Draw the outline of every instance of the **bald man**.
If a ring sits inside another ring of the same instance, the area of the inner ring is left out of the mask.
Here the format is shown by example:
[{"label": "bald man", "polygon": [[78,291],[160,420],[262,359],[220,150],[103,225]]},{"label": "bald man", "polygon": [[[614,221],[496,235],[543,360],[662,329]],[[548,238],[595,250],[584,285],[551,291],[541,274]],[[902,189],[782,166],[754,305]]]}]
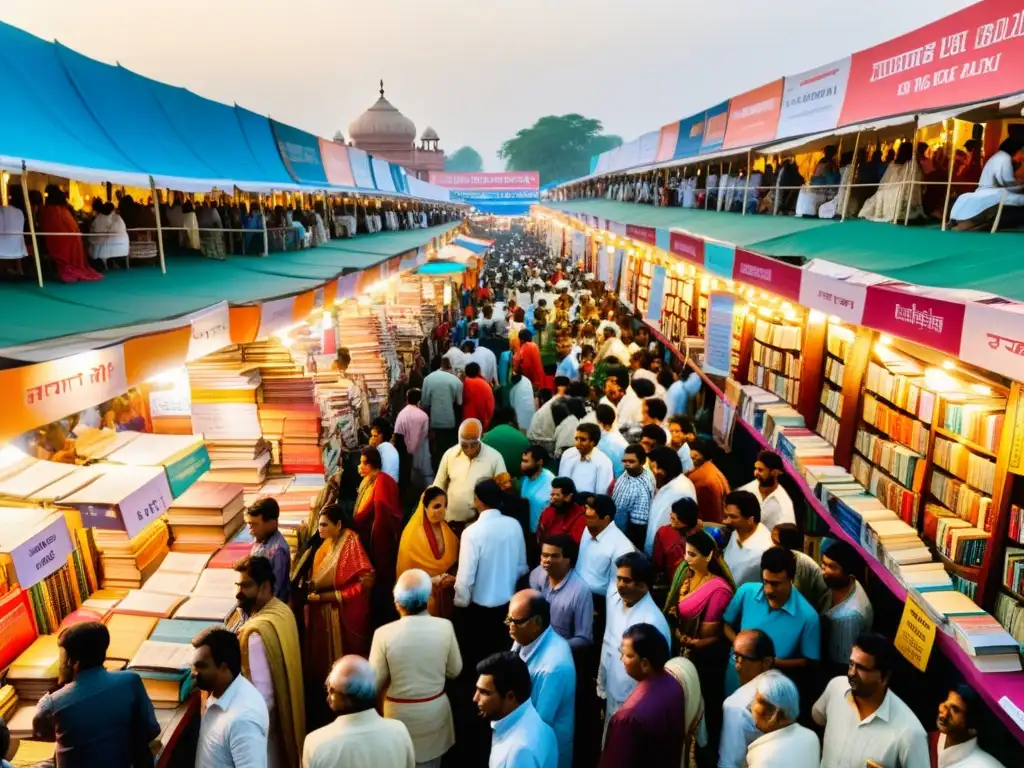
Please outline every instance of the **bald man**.
[{"label": "bald man", "polygon": [[347,655],[336,661],[327,679],[328,704],[337,717],[333,723],[310,733],[306,738],[303,750],[302,768],[333,768],[342,764],[348,768],[415,768],[415,755],[412,741],[406,727],[401,721],[382,718],[374,709],[377,696],[377,680],[373,668],[367,660],[355,655]]},{"label": "bald man", "polygon": [[446,680],[454,678],[462,671],[463,661],[452,624],[448,619],[432,617],[427,610],[433,586],[429,574],[419,569],[412,569],[400,574],[393,592],[395,606],[401,618],[381,627],[374,633],[369,659],[376,673],[378,688],[384,694],[383,713],[385,717],[400,720],[406,725],[413,742],[417,767],[439,768],[443,755],[454,745],[455,735],[450,703],[444,691]]},{"label": "bald man", "polygon": [[527,665],[532,683],[531,700],[540,718],[554,730],[558,746],[558,768],[572,768],[573,754],[576,673],[571,649],[567,641],[555,632],[550,623],[550,604],[537,590],[529,589],[515,593],[509,604],[507,624],[513,641],[512,651],[518,654]]},{"label": "bald man", "polygon": [[483,426],[478,419],[468,419],[460,425],[458,444],[447,450],[440,460],[434,484],[448,492],[448,504],[446,518],[449,523],[458,523],[460,527],[475,519],[474,490],[480,480],[497,478],[507,472],[502,456],[497,450],[482,443]]}]

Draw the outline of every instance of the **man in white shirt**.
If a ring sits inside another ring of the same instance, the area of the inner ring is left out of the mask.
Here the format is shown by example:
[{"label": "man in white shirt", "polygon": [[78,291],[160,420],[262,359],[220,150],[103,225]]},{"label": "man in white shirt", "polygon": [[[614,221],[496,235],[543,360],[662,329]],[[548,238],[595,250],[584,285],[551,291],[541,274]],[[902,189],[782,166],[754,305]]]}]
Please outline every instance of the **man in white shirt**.
[{"label": "man in white shirt", "polygon": [[756,495],[746,490],[731,491],[726,497],[722,524],[732,532],[727,544],[723,551],[723,557],[730,569],[737,587],[748,582],[761,582],[760,562],[762,554],[773,546],[771,533],[760,521],[761,508]]},{"label": "man in white shirt", "polygon": [[929,768],[930,764],[927,736],[920,722],[909,707],[889,689],[894,653],[891,643],[883,636],[873,633],[863,633],[857,639],[852,650],[847,676],[833,678],[811,710],[814,721],[824,728],[821,768],[861,768],[871,761],[883,766],[899,766],[903,768]]},{"label": "man in white shirt", "polygon": [[408,731],[402,720],[382,718],[375,709],[377,694],[377,679],[373,668],[367,660],[355,655],[347,655],[336,661],[327,679],[328,704],[337,717],[333,723],[312,732],[306,737],[301,768],[333,768],[344,765],[348,768],[415,768],[415,751]]},{"label": "man in white shirt", "polygon": [[939,704],[937,724],[939,734],[936,745],[937,768],[1003,768],[1002,764],[990,755],[979,748],[977,735],[980,724],[988,711],[975,689],[965,684],[958,684],[949,690],[946,700]]},{"label": "man in white shirt", "polygon": [[644,551],[650,556],[653,552],[654,539],[660,527],[668,524],[672,505],[681,498],[690,498],[696,501],[696,491],[692,481],[682,472],[682,466],[677,452],[666,446],[659,446],[647,454],[648,466],[656,481],[657,489],[651,503],[646,533]]},{"label": "man in white shirt", "polygon": [[493,731],[488,768],[558,768],[558,747],[554,731],[540,716],[531,700],[532,684],[527,664],[515,652],[507,651],[485,658],[476,668],[478,676],[473,700],[481,716],[490,722]]},{"label": "man in white shirt", "polygon": [[27,247],[23,233],[25,221],[24,213],[21,209],[12,205],[4,206],[0,204],[0,259],[22,259],[28,256]]},{"label": "man in white shirt", "polygon": [[452,346],[442,357],[450,361],[453,371],[457,375],[463,374],[466,366],[471,360],[471,355],[477,347],[472,341],[464,341],[460,347]]},{"label": "man in white shirt", "polygon": [[396,483],[400,483],[400,459],[398,451],[391,442],[393,435],[393,428],[390,422],[382,417],[377,417],[371,427],[369,444],[377,448],[381,461],[381,471],[390,476]]},{"label": "man in white shirt", "polygon": [[751,710],[760,677],[774,666],[775,651],[773,642],[767,634],[760,630],[748,630],[737,633],[733,643],[733,653],[737,675],[742,685],[725,699],[720,716],[708,709],[706,713],[710,733],[719,722],[721,733],[718,755],[718,768],[745,768],[748,747],[761,733],[754,723]]},{"label": "man in white shirt", "polygon": [[611,460],[613,469],[613,474],[617,479],[623,472],[622,455],[629,444],[618,429],[616,413],[614,406],[604,403],[600,403],[593,413],[596,422],[601,429],[601,436],[597,448]]},{"label": "man in white shirt", "polygon": [[401,618],[382,626],[374,633],[369,658],[375,672],[379,691],[383,696],[383,715],[404,722],[411,738],[418,766],[439,766],[443,755],[454,745],[455,735],[451,706],[444,690],[446,680],[455,678],[462,671],[462,658],[451,621],[429,615],[427,608],[432,592],[431,577],[421,569],[410,569],[399,576],[394,589],[395,606]]},{"label": "man in white shirt", "polygon": [[588,423],[582,423],[577,426],[575,437],[575,446],[565,451],[560,460],[558,476],[572,479],[579,493],[589,493],[608,494],[614,479],[611,460],[597,448],[602,433],[599,426]]},{"label": "man in white shirt", "polygon": [[800,698],[796,685],[779,670],[769,670],[760,676],[751,712],[755,725],[763,735],[754,740],[747,750],[747,768],[776,768],[783,765],[792,768],[815,768],[819,765],[820,747],[817,734],[795,722],[800,715]]},{"label": "man in white shirt", "polygon": [[503,500],[503,492],[495,480],[487,479],[479,482],[475,489],[474,503],[480,518],[472,525],[467,527],[462,536],[455,586],[454,605],[465,610],[458,625],[463,633],[460,644],[465,653],[466,660],[474,665],[488,655],[508,646],[508,635],[504,622],[507,615],[509,601],[515,591],[517,580],[528,573],[525,545],[522,529],[516,520],[501,513],[499,509]]},{"label": "man in white shirt", "polygon": [[260,691],[241,674],[242,661],[239,639],[235,634],[223,627],[212,627],[194,638],[192,644],[196,651],[191,670],[198,689],[209,693],[199,732],[195,764],[196,768],[267,768],[269,717],[266,703]]},{"label": "man in white shirt", "polygon": [[631,552],[618,558],[615,563],[616,571],[616,591],[610,593],[607,600],[606,621],[597,680],[597,692],[599,697],[605,699],[605,725],[626,700],[636,687],[637,683],[626,671],[620,652],[623,634],[631,626],[642,623],[652,624],[671,644],[669,627],[664,616],[649,593],[656,575],[652,562],[643,553]]},{"label": "man in white shirt", "polygon": [[482,345],[478,345],[467,358],[466,363],[475,362],[480,366],[481,376],[493,389],[499,387],[497,359],[494,352]]},{"label": "man in white shirt", "polygon": [[459,443],[446,451],[439,462],[434,484],[448,493],[447,521],[462,524],[468,523],[477,514],[473,496],[477,483],[483,480],[495,478],[507,472],[502,455],[495,449],[482,443],[482,426],[478,419],[467,419],[461,426],[459,432]]},{"label": "man in white shirt", "polygon": [[773,451],[763,450],[759,454],[754,466],[754,479],[739,489],[753,493],[757,498],[761,507],[761,522],[770,531],[780,523],[797,523],[793,503],[787,492],[779,484],[779,477],[785,472],[781,457]]},{"label": "man in white shirt", "polygon": [[[622,555],[636,550],[625,533],[614,524],[616,509],[612,499],[605,495],[596,495],[585,504],[586,528],[582,536],[576,570],[592,592],[595,602],[595,607],[603,615],[602,607],[606,596],[614,587],[615,561]],[[595,632],[595,642],[600,637]]]},{"label": "man in white shirt", "polygon": [[519,428],[524,432],[530,428],[536,411],[536,402],[532,384],[529,379],[519,374],[513,374],[511,381],[511,386],[509,390],[509,401],[511,406],[515,411]]}]

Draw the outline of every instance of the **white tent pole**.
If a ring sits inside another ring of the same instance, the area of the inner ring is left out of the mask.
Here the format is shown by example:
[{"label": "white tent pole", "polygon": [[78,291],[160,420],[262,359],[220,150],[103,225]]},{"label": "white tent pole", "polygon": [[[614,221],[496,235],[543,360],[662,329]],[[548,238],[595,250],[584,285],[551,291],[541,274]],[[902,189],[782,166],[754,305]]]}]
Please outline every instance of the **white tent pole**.
[{"label": "white tent pole", "polygon": [[29,225],[29,230],[33,248],[34,259],[37,272],[38,286],[42,288],[44,284],[41,269],[41,262],[39,246],[31,205],[29,198],[29,191],[27,181],[27,170],[25,162],[22,162],[21,185],[23,196],[23,203],[25,207],[25,215]]},{"label": "white tent pole", "polygon": [[953,176],[957,143],[958,122],[954,119],[953,124],[952,143],[948,155],[948,171],[947,186],[941,224],[941,231],[945,231],[947,227],[949,206],[951,197],[951,184]]},{"label": "white tent pole", "polygon": [[161,273],[166,275],[166,269],[164,247],[162,236],[161,214],[160,207],[159,198],[154,178],[150,175],[150,186],[154,204],[158,248],[160,263]]}]

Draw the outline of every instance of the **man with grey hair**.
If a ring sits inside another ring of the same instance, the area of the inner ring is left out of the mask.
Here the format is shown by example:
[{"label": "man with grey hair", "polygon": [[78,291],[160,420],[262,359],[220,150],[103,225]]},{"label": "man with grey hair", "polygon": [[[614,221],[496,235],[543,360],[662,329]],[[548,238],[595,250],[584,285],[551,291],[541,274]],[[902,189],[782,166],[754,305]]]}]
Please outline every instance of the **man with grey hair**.
[{"label": "man with grey hair", "polygon": [[303,749],[302,768],[333,768],[342,764],[348,768],[415,768],[414,746],[405,725],[401,721],[382,718],[376,711],[377,681],[373,668],[367,660],[355,655],[347,655],[336,661],[326,681],[328,705],[338,716],[334,722],[307,735]]},{"label": "man with grey hair", "polygon": [[475,519],[477,510],[474,505],[474,489],[481,480],[496,478],[507,473],[503,458],[497,450],[482,443],[483,426],[478,419],[466,419],[459,428],[459,443],[447,450],[440,459],[434,484],[447,492],[448,500],[446,521],[459,524],[459,528]]},{"label": "man with grey hair", "polygon": [[796,685],[784,674],[777,670],[768,670],[760,675],[757,681],[757,688],[751,710],[755,726],[762,734],[749,745],[747,752],[747,768],[772,768],[783,764],[792,768],[814,768],[820,764],[820,745],[816,734],[796,722],[799,716],[800,698]]},{"label": "man with grey hair", "polygon": [[446,619],[433,617],[426,611],[433,587],[429,575],[421,569],[411,569],[401,574],[394,589],[395,606],[401,618],[379,628],[374,635],[369,656],[383,700],[383,715],[405,723],[413,743],[416,765],[420,768],[439,768],[443,756],[454,744],[455,736],[451,707],[444,690],[446,679],[456,678],[462,670],[463,662],[452,624]]}]

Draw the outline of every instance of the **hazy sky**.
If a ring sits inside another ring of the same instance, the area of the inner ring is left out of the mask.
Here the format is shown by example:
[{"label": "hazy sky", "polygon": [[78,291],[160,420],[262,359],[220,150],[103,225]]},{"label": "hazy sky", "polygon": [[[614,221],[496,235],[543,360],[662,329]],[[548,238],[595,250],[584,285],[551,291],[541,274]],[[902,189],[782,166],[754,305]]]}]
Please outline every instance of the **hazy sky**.
[{"label": "hazy sky", "polygon": [[840,5],[804,0],[382,0],[356,3],[352,0],[103,0],[97,4],[68,0],[2,0],[0,19],[44,38],[57,39],[82,53],[227,103],[236,103],[328,138],[368,108],[377,98],[378,80],[384,78],[388,99],[422,130],[433,125],[448,153],[467,143],[482,153],[487,170],[502,169],[495,153],[502,142],[543,115],[576,112],[603,120],[606,130],[627,140],[777,77],[807,69],[897,35],[971,4],[971,0],[931,0],[927,4],[872,0]]}]

